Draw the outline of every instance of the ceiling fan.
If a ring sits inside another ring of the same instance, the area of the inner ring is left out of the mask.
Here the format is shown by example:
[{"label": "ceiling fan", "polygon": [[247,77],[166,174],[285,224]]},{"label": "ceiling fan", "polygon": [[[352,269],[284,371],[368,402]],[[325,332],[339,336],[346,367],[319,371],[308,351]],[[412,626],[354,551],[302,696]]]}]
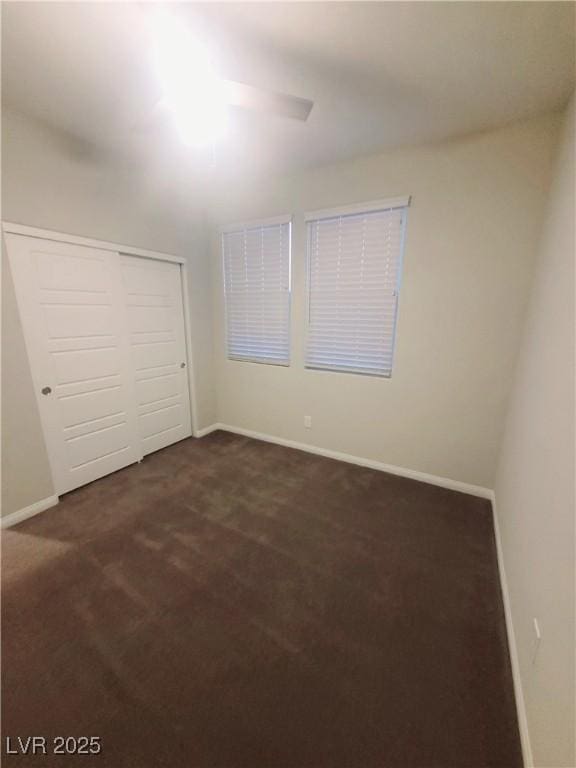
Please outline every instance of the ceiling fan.
[{"label": "ceiling fan", "polygon": [[307,120],[314,103],[304,98],[262,89],[255,86],[223,78],[214,65],[205,46],[191,35],[187,28],[173,16],[163,11],[150,16],[150,26],[153,43],[155,67],[164,95],[162,105],[172,112],[182,138],[187,144],[200,144],[214,143],[223,132],[227,119],[227,106],[234,106],[302,121]]},{"label": "ceiling fan", "polygon": [[306,121],[313,106],[313,101],[300,97],[266,90],[228,79],[225,83],[228,103],[232,105],[278,115],[279,116],[298,120]]}]

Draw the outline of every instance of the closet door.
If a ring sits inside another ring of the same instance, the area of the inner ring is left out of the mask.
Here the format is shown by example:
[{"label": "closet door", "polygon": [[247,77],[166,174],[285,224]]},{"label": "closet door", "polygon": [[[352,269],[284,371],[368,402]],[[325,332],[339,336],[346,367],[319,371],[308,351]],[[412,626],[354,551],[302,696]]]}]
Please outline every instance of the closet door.
[{"label": "closet door", "polygon": [[132,256],[121,255],[121,265],[135,385],[139,432],[144,455],[191,436],[191,425],[181,273],[180,264]]},{"label": "closet door", "polygon": [[11,234],[5,236],[46,443],[57,493],[61,494],[119,469],[141,458],[128,337],[124,330],[125,324],[119,254],[100,249]]}]

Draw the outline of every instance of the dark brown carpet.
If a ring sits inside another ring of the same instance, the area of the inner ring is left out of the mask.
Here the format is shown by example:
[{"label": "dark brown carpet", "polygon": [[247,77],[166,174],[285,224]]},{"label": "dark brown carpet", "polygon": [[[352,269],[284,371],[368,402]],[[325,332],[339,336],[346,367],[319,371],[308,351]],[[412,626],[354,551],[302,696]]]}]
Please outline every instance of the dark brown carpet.
[{"label": "dark brown carpet", "polygon": [[517,768],[521,759],[489,501],[222,432],[199,440],[189,439],[63,498],[59,506],[6,532],[3,541],[3,754],[7,736],[101,736],[101,756],[5,758],[5,765],[227,768]]}]

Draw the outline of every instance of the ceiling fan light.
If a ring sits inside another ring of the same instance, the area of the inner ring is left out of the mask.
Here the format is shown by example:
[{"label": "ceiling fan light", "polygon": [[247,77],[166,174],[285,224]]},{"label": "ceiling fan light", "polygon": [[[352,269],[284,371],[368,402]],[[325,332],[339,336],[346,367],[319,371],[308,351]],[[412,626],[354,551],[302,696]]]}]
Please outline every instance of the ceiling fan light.
[{"label": "ceiling fan light", "polygon": [[221,138],[225,131],[227,120],[227,113],[223,104],[216,102],[203,102],[194,100],[187,103],[182,102],[172,108],[178,132],[184,144],[188,146],[201,146],[214,143]]},{"label": "ceiling fan light", "polygon": [[227,115],[225,89],[210,60],[207,50],[189,34],[185,27],[177,22],[175,18],[162,12],[154,15],[152,19],[152,34],[154,42],[154,56],[156,72],[164,94],[163,102],[173,113],[180,136],[187,145],[200,145],[214,142],[221,137],[225,127]]}]

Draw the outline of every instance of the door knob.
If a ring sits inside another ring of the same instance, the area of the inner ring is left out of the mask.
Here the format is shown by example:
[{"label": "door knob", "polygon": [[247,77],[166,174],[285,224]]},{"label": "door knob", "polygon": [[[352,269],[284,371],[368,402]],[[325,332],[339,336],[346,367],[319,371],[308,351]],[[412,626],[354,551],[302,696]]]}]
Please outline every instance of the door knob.
[{"label": "door knob", "polygon": [[43,395],[47,395],[51,394],[52,390],[51,387],[47,386],[42,388],[41,392]]},{"label": "door knob", "polygon": [[182,369],[186,367],[186,363],[185,362],[181,362],[180,367],[181,369],[182,367]]}]

